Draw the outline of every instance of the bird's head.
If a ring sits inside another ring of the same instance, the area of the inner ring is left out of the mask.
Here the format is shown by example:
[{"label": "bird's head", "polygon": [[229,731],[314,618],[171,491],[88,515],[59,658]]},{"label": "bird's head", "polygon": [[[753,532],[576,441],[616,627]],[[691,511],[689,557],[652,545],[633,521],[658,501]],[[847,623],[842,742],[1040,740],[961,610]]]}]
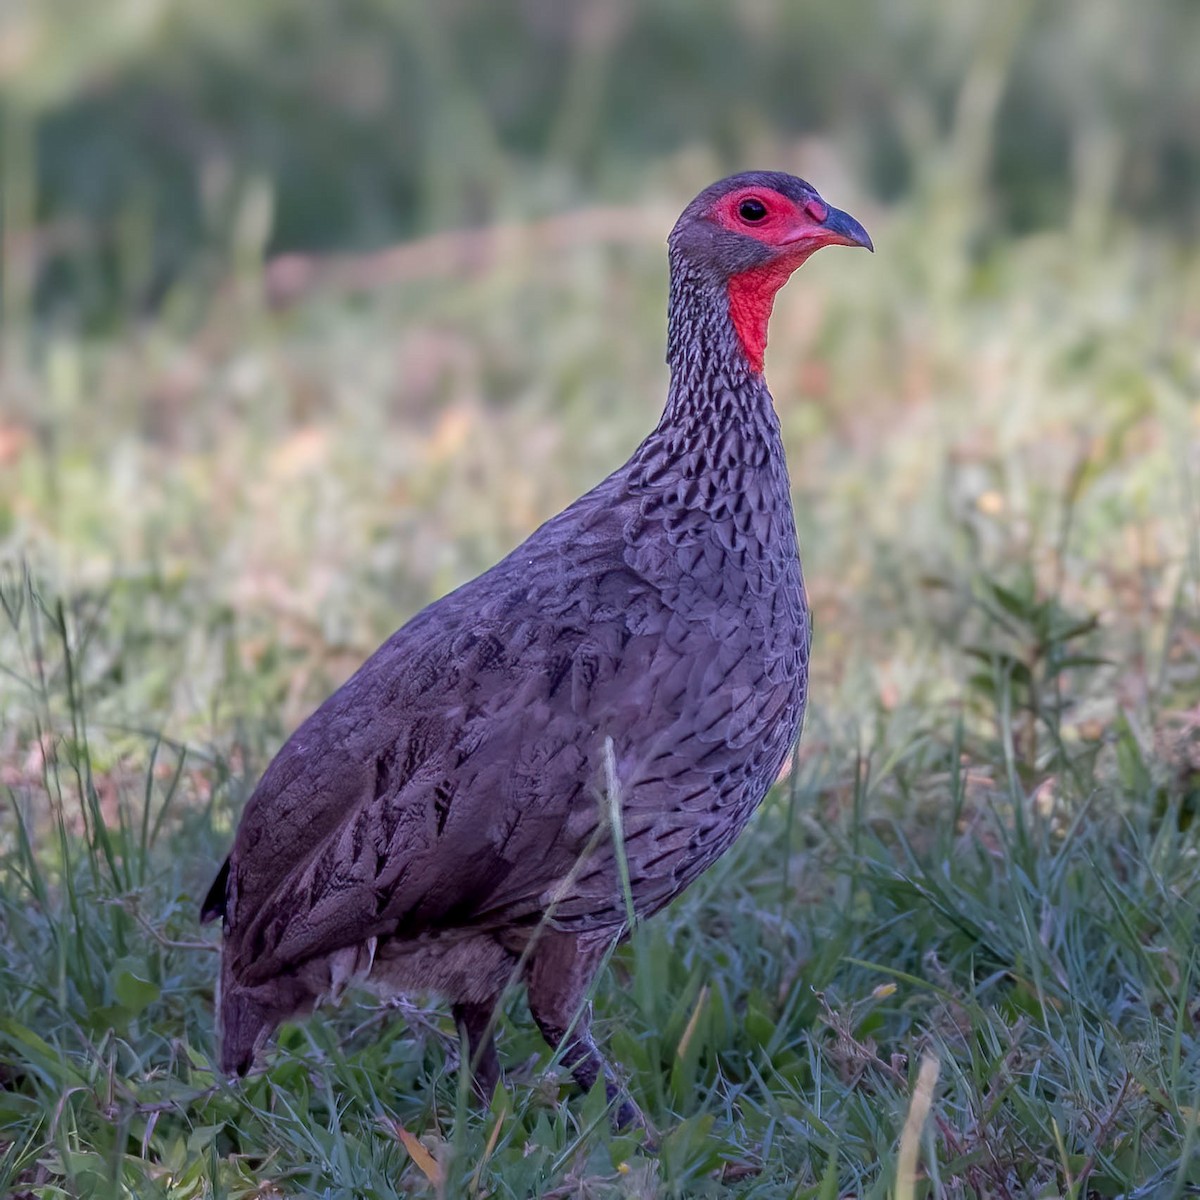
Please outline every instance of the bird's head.
[{"label": "bird's head", "polygon": [[810,184],[794,176],[776,172],[748,172],[727,178],[705,189],[684,211],[670,235],[669,246],[673,277],[727,294],[731,320],[752,370],[761,371],[768,322],[775,294],[793,272],[821,247],[829,245],[858,246],[873,250],[871,239],[861,224],[848,214],[827,204]]}]

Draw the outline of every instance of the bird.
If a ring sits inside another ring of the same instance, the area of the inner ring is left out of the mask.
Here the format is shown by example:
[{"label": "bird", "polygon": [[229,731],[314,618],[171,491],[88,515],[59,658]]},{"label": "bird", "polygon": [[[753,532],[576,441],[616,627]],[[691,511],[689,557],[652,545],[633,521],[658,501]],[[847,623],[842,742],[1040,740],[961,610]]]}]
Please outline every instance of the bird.
[{"label": "bird", "polygon": [[729,848],[776,779],[799,737],[806,700],[811,627],[780,425],[763,373],[768,324],[777,290],[813,252],[830,244],[874,249],[864,227],[791,174],[753,170],[711,184],[687,205],[668,238],[667,398],[660,420],[624,465],[539,528],[498,564],[414,615],[296,729],[264,772],[243,810],[232,848],[201,906],[201,920],[223,919],[217,1019],[222,1072],[246,1074],[280,1023],[304,1016],[355,981],[388,997],[421,991],[449,1001],[477,1091],[489,1100],[501,1076],[494,1035],[497,1008],[511,984],[524,982],[531,1019],[584,1091],[603,1080],[617,1126],[644,1125],[642,1115],[592,1036],[589,990],[614,945],[681,893]]}]

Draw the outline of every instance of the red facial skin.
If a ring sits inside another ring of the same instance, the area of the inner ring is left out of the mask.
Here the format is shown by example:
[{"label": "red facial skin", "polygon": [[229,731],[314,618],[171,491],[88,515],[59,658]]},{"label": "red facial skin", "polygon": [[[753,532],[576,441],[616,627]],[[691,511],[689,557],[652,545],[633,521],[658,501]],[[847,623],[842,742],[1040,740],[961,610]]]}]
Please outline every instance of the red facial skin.
[{"label": "red facial skin", "polygon": [[[752,237],[777,251],[775,256],[763,265],[731,276],[727,285],[731,318],[751,368],[757,373],[762,373],[768,324],[776,294],[791,274],[817,249],[843,240],[838,234],[821,226],[828,216],[828,207],[815,196],[802,205],[769,188],[747,187],[721,197],[710,214],[723,228]],[[766,215],[756,222],[740,216],[739,207],[747,199],[756,199],[766,208]]]}]

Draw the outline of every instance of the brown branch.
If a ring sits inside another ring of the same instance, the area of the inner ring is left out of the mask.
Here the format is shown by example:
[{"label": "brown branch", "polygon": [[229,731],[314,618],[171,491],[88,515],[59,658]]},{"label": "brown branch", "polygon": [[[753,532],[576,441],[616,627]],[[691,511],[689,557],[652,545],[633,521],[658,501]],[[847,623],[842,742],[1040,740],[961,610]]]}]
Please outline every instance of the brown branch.
[{"label": "brown branch", "polygon": [[448,232],[362,254],[283,254],[266,263],[264,275],[266,297],[273,306],[282,307],[295,303],[316,288],[340,291],[369,291],[415,280],[483,273],[502,260],[518,255],[552,256],[582,245],[646,245],[661,240],[665,225],[661,214],[652,207],[608,207],[586,209],[527,223]]}]

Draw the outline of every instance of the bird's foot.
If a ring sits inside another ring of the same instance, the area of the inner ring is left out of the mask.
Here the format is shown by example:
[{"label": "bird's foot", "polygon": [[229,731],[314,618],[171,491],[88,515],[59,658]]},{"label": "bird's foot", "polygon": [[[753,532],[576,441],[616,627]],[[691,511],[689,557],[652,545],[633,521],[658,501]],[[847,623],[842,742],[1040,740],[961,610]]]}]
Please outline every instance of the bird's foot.
[{"label": "bird's foot", "polygon": [[644,1136],[641,1149],[650,1153],[657,1153],[658,1147],[657,1135],[638,1106],[627,1093],[609,1081],[605,1086],[610,1102],[614,1132],[627,1134],[641,1132]]}]

